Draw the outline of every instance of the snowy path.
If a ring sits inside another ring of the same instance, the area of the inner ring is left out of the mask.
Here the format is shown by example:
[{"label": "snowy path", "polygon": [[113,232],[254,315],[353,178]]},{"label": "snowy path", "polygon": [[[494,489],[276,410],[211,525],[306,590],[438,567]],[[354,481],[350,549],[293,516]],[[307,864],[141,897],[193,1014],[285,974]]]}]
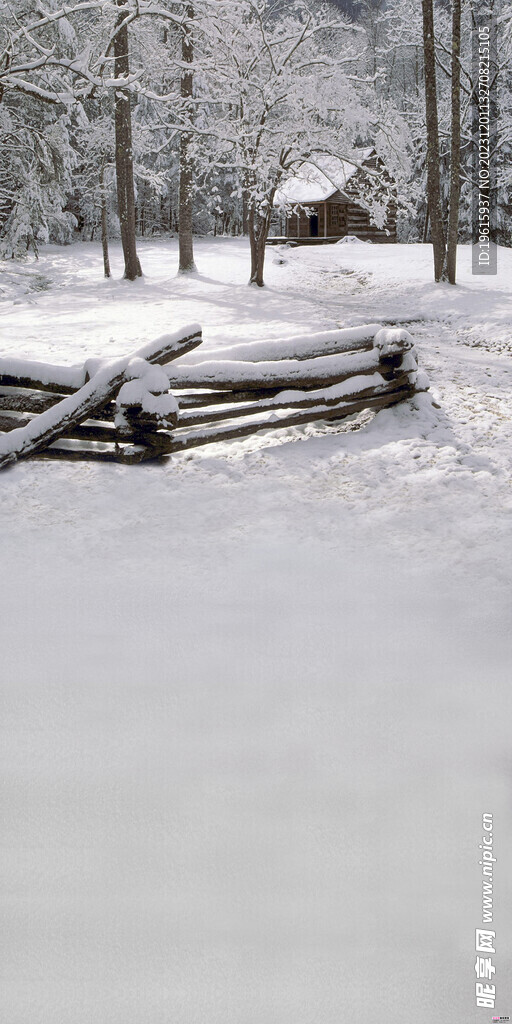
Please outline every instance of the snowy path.
[{"label": "snowy path", "polygon": [[[512,845],[510,814],[510,648],[512,387],[510,287],[504,277],[490,283],[500,298],[485,305],[481,280],[437,306],[423,247],[359,247],[293,252],[286,266],[269,265],[269,292],[246,290],[247,254],[238,240],[199,245],[200,282],[177,280],[163,243],[142,250],[147,278],[131,292],[123,283],[97,284],[98,251],[90,246],[44,252],[37,271],[55,282],[51,289],[2,303],[0,322],[6,350],[67,363],[105,352],[115,355],[192,319],[203,323],[207,346],[237,338],[268,337],[289,334],[384,318],[423,317],[411,329],[442,409],[420,403],[385,411],[364,425],[294,430],[181,456],[165,466],[109,467],[26,462],[2,476],[2,724],[4,929],[2,1015],[9,1024],[311,1024],[337,1024],[363,1018],[373,1024],[431,1024],[449,1014],[478,1024],[492,1013],[474,1008],[474,929],[480,925],[479,850],[482,812],[491,810],[496,821],[497,1014],[510,1012],[512,990],[505,951],[512,948],[507,912],[512,886],[505,864]],[[409,285],[401,284],[405,256],[410,261]],[[368,283],[349,285],[349,268]]]}]

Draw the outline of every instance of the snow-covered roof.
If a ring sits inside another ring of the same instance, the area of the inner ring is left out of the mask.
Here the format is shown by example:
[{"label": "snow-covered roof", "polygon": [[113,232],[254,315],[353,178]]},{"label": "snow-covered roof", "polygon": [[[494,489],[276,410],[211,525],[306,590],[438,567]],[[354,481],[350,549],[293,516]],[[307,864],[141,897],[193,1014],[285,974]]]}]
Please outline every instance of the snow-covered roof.
[{"label": "snow-covered roof", "polygon": [[[319,155],[315,163],[308,161],[302,164],[297,174],[291,177],[284,182],[276,193],[274,206],[288,203],[311,204],[325,201],[338,191],[342,192],[350,178],[357,172],[357,166],[350,162],[333,156]],[[355,152],[360,165],[374,153],[374,148],[366,148]]]}]

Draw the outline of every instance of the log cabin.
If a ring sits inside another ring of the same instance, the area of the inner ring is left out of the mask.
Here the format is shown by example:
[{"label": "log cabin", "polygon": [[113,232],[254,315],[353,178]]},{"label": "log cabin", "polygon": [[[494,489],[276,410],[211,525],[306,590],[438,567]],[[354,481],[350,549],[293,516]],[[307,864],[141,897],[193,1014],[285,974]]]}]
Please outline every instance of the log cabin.
[{"label": "log cabin", "polygon": [[272,237],[267,240],[272,244],[285,241],[307,244],[333,243],[347,236],[356,236],[359,240],[383,243],[396,243],[396,205],[392,200],[388,203],[385,222],[380,227],[372,222],[369,212],[360,203],[368,182],[361,167],[379,170],[390,180],[374,148],[366,148],[358,153],[360,168],[346,161],[332,157],[320,157],[314,165],[308,162],[303,163],[296,174],[285,181],[275,195]]}]

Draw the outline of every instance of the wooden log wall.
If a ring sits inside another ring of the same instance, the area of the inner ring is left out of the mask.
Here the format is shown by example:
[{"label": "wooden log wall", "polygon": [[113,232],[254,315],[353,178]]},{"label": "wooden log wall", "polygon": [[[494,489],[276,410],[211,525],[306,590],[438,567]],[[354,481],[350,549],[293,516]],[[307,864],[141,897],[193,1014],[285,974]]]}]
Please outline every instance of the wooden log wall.
[{"label": "wooden log wall", "polygon": [[[198,360],[198,353],[188,356],[202,341],[198,328],[142,349],[135,357],[162,365],[158,386],[147,393],[155,398],[153,404],[138,400],[128,404],[118,392],[124,381],[137,375],[126,371],[132,358],[107,365],[93,360],[81,368],[57,368],[53,380],[46,366],[38,372],[37,363],[21,365],[19,375],[12,373],[12,361],[0,360],[0,462],[0,467],[12,461],[12,441],[5,441],[13,430],[20,438],[15,459],[24,455],[49,458],[114,460],[129,463],[153,459],[200,445],[244,437],[258,431],[344,418],[366,409],[377,411],[403,400],[428,387],[428,381],[419,374],[411,337],[404,331],[380,331],[377,323],[353,331],[332,331],[285,341],[243,343],[218,352],[225,358]],[[179,411],[166,393],[170,390],[178,401]],[[71,388],[71,379],[84,381],[80,387]]]},{"label": "wooden log wall", "polygon": [[396,242],[396,216],[394,212],[388,212],[384,228],[379,228],[371,222],[368,212],[356,204],[352,203],[347,205],[347,226],[346,233],[349,235],[354,235],[363,241],[369,241],[385,243],[392,243]]}]

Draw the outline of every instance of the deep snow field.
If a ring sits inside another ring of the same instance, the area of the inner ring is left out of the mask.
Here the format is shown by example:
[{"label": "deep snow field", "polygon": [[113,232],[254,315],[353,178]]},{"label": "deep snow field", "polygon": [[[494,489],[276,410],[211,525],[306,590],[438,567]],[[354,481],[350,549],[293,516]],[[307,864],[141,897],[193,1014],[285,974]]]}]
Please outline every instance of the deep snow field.
[{"label": "deep snow field", "polygon": [[[113,281],[103,281],[99,244],[46,247],[37,262],[3,265],[0,281],[1,352],[54,362],[79,363],[91,355],[125,355],[153,338],[197,320],[203,327],[204,347],[373,322],[402,324],[412,333],[438,409],[428,396],[356,421],[278,431],[173,457],[163,465],[121,466],[25,461],[1,475],[2,637],[1,735],[3,924],[0,1017],[7,1024],[404,1024],[432,1024],[451,1018],[469,1024],[512,1013],[512,880],[510,635],[512,564],[512,250],[500,250],[497,277],[471,277],[469,247],[459,249],[459,285],[433,285],[431,246],[376,246],[362,243],[267,252],[266,289],[248,289],[248,242],[222,238],[197,242],[198,276],[178,277],[176,241],[141,243],[142,281],[122,282],[119,248],[112,247]],[[485,811],[494,815],[496,1009],[475,1006],[475,929],[481,926],[481,818]]]}]

